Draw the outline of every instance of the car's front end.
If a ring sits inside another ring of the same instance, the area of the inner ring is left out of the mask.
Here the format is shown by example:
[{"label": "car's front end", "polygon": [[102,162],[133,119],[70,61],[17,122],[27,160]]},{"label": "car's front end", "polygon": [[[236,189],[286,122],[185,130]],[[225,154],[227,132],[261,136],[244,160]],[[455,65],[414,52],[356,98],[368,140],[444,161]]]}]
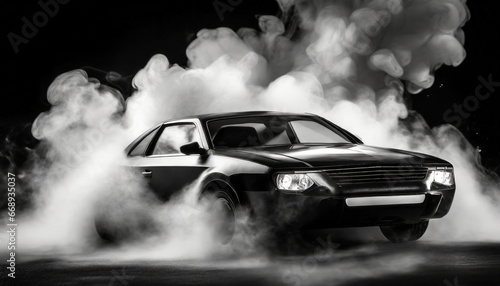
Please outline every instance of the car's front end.
[{"label": "car's front end", "polygon": [[282,116],[265,116],[239,117],[216,120],[207,124],[211,140],[214,146],[213,155],[237,159],[268,167],[266,172],[259,174],[235,174],[230,176],[229,183],[240,195],[242,203],[248,205],[256,216],[283,226],[298,229],[321,229],[339,227],[379,226],[390,241],[406,241],[418,239],[426,231],[428,220],[443,217],[450,210],[455,190],[453,166],[444,160],[424,154],[400,150],[366,146],[356,137],[325,119],[315,116],[286,115]]},{"label": "car's front end", "polygon": [[[452,165],[437,158],[420,154],[412,155],[406,152],[405,159],[396,164],[394,160],[360,163],[348,165],[312,166],[311,159],[291,168],[277,164],[270,168],[267,174],[248,176],[237,175],[232,179],[232,183],[236,188],[245,190],[244,195],[257,214],[267,217],[285,219],[284,223],[305,228],[319,228],[405,224],[442,217],[450,210],[455,191],[455,185]],[[240,157],[253,156],[254,161],[261,160],[254,152],[267,153],[263,151],[247,150],[241,152]],[[357,149],[351,156],[353,161],[362,161]],[[343,146],[344,160],[348,149],[360,147],[354,146]],[[283,152],[289,161],[292,152]],[[331,162],[337,161],[332,155]],[[372,152],[377,148],[369,147]]]},{"label": "car's front end", "polygon": [[453,180],[453,170],[451,166],[387,166],[340,167],[309,171],[277,171],[273,176],[277,198],[276,210],[285,212],[289,209],[302,209],[304,213],[298,213],[288,222],[302,227],[314,228],[396,225],[414,223],[424,220],[443,217],[449,210],[454,197],[455,187]]}]

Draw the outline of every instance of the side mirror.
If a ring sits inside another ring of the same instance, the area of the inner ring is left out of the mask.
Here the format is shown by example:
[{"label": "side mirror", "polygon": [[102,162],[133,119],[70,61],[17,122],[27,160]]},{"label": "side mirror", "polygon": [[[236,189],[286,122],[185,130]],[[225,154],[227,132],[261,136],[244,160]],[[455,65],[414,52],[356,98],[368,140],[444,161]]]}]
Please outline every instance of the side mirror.
[{"label": "side mirror", "polygon": [[180,151],[184,154],[189,155],[194,154],[203,155],[207,153],[205,149],[201,148],[198,142],[190,142],[180,147]]}]

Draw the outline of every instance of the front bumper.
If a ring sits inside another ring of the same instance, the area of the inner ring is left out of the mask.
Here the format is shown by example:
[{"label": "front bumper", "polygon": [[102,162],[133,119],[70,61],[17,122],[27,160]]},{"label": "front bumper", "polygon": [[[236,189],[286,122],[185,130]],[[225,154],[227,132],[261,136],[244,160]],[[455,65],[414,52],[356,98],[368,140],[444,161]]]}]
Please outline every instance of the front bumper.
[{"label": "front bumper", "polygon": [[[424,199],[422,203],[395,204],[364,206],[348,206],[345,199],[330,198],[321,200],[316,206],[318,210],[303,218],[297,218],[296,223],[302,227],[309,228],[351,227],[354,226],[370,226],[393,225],[409,223],[415,223],[423,220],[430,219],[439,218],[445,215],[449,210],[450,205],[445,202],[450,198],[445,199],[444,194],[433,194],[429,193],[424,195]],[[310,203],[316,204],[311,201]]]},{"label": "front bumper", "polygon": [[341,227],[376,226],[414,223],[424,220],[440,218],[447,214],[451,207],[455,191],[455,186],[445,188],[436,187],[428,189],[424,185],[417,187],[404,187],[400,193],[395,189],[383,191],[376,189],[370,193],[366,187],[363,192],[351,192],[347,194],[325,195],[290,194],[275,190],[271,192],[247,192],[246,194],[255,215],[268,219],[272,219],[277,225],[286,225],[293,228],[312,229],[319,229]]}]

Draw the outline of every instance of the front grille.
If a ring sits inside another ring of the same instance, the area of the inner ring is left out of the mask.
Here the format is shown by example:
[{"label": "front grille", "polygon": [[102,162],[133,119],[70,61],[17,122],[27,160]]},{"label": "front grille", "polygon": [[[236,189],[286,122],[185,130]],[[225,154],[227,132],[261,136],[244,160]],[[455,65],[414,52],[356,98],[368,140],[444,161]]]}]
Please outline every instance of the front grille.
[{"label": "front grille", "polygon": [[407,166],[401,166],[380,166],[358,167],[347,167],[335,168],[324,170],[324,172],[338,184],[341,185],[374,183],[386,183],[391,184],[403,182],[415,182],[424,180],[427,174],[427,167]]}]

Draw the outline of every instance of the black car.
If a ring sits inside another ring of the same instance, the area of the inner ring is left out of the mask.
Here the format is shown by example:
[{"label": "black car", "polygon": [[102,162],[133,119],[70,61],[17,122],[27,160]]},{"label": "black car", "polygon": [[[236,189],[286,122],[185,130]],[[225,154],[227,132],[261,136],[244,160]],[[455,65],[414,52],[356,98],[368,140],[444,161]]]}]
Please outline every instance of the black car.
[{"label": "black car", "polygon": [[[272,220],[280,225],[301,229],[323,229],[339,227],[379,226],[385,237],[393,242],[413,241],[419,239],[427,229],[429,219],[440,218],[447,214],[452,204],[455,188],[453,166],[444,160],[427,155],[407,151],[366,146],[359,138],[322,117],[311,114],[300,114],[269,112],[239,112],[231,113],[200,115],[164,122],[147,131],[128,146],[126,151],[130,165],[146,178],[159,199],[167,201],[172,194],[202,176],[200,194],[212,194],[217,205],[225,211],[228,224],[234,221],[234,211],[240,207],[249,208],[254,217]],[[226,229],[233,230],[232,225],[228,225]]]}]

